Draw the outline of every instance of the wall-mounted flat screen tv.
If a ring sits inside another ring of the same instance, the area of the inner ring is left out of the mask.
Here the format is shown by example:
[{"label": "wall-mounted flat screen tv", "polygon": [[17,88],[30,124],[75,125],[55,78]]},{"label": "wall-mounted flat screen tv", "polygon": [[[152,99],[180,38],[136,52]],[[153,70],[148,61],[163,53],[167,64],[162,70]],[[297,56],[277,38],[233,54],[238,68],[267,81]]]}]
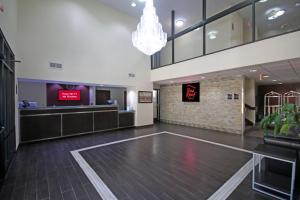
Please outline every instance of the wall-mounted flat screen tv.
[{"label": "wall-mounted flat screen tv", "polygon": [[63,101],[80,101],[81,99],[81,91],[79,90],[59,90],[58,93],[58,100]]},{"label": "wall-mounted flat screen tv", "polygon": [[197,83],[193,83],[183,84],[182,87],[182,101],[185,102],[199,102],[200,100],[200,84],[199,82]]}]

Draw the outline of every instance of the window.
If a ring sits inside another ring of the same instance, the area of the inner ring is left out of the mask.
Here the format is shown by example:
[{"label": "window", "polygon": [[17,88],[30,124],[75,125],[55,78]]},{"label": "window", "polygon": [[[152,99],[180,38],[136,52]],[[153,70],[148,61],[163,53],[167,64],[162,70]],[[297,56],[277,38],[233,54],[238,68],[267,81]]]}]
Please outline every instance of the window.
[{"label": "window", "polygon": [[252,6],[248,6],[244,8],[223,17],[206,25],[206,53],[210,53],[224,49],[247,43],[252,41]]},{"label": "window", "polygon": [[167,42],[166,46],[159,52],[159,60],[160,66],[162,66],[172,64],[172,41],[168,41],[170,42]]},{"label": "window", "polygon": [[196,29],[180,37],[176,38],[175,43],[175,62],[177,62],[185,60],[203,55],[203,27]]},{"label": "window", "polygon": [[256,11],[256,39],[262,39],[266,38],[287,32],[296,30],[300,28],[300,0],[290,0],[286,1],[278,0],[271,0],[263,2],[257,2],[255,7]]},{"label": "window", "polygon": [[244,0],[207,0],[206,3],[206,17],[208,18],[212,16],[229,8],[243,1]]}]

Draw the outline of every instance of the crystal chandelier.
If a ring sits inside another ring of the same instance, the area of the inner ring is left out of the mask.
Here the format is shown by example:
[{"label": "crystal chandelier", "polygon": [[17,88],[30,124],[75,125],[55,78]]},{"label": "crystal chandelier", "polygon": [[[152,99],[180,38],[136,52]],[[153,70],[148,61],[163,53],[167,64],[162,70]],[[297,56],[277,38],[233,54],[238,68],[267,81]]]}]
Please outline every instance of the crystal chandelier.
[{"label": "crystal chandelier", "polygon": [[136,31],[132,33],[132,41],[134,46],[145,54],[150,56],[159,51],[166,45],[167,41],[167,34],[163,31],[162,26],[159,22],[158,17],[156,14],[156,10],[153,4],[153,0],[146,0],[146,3],[141,20],[137,27]]}]

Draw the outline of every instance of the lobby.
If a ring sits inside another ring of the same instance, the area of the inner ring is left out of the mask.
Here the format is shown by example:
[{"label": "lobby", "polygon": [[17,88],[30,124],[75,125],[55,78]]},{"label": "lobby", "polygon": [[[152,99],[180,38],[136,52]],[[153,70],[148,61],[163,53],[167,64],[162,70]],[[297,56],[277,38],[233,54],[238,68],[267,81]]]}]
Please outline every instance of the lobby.
[{"label": "lobby", "polygon": [[260,0],[86,0],[0,0],[0,111],[0,199],[45,200],[97,200],[133,200],[230,199],[300,199],[300,30],[300,1]]}]

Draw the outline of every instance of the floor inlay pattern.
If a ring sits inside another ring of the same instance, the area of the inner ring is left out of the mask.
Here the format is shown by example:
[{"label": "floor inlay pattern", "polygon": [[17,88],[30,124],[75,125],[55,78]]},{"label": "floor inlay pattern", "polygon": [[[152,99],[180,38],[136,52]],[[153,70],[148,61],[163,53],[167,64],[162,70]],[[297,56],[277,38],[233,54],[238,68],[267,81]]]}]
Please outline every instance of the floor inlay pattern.
[{"label": "floor inlay pattern", "polygon": [[71,152],[77,162],[94,186],[99,194],[105,200],[122,199],[208,199],[212,200],[217,199],[223,199],[229,196],[251,171],[252,164],[251,151],[227,145],[204,140],[197,138],[169,132],[160,132],[143,136],[117,141],[76,150]]}]

